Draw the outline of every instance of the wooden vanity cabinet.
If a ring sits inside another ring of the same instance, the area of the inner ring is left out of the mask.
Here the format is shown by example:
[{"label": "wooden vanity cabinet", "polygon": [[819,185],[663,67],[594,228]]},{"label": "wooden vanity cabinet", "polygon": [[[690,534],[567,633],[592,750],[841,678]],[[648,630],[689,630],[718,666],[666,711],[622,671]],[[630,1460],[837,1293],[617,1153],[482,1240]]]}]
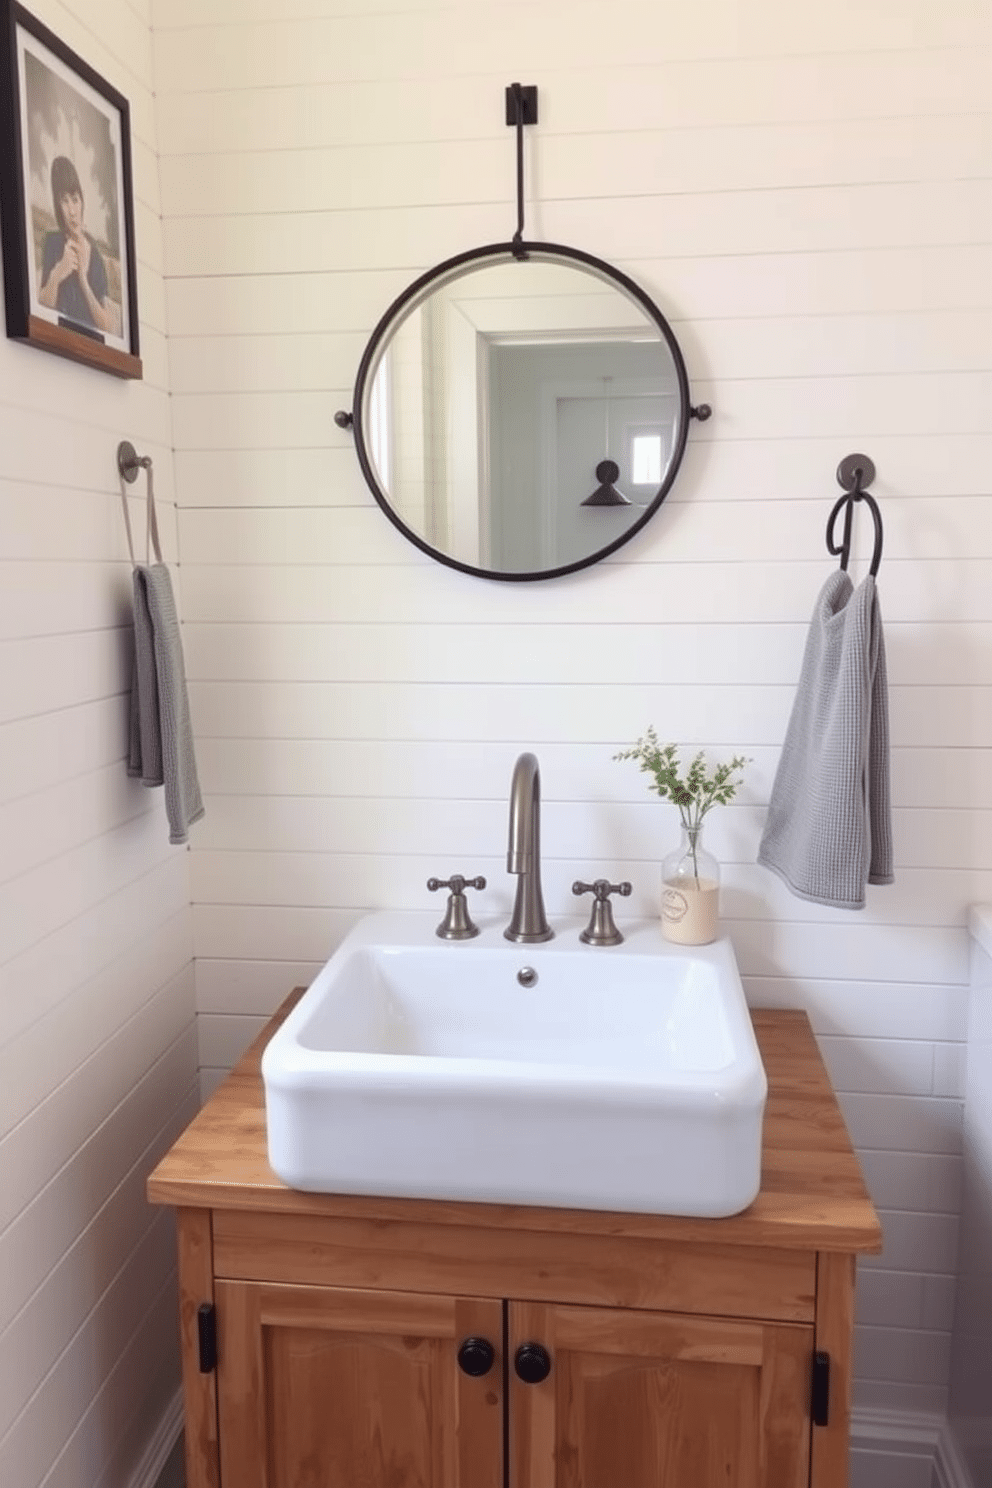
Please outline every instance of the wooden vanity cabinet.
[{"label": "wooden vanity cabinet", "polygon": [[531,1386],[510,1375],[510,1483],[523,1488],[607,1488],[611,1485],[651,1488],[655,1485],[730,1485],[734,1488],[804,1488],[809,1481],[808,1371],[813,1342],[813,1327],[700,1317],[651,1311],[513,1303],[510,1308],[511,1358],[515,1339],[543,1338],[555,1366],[545,1385]]},{"label": "wooden vanity cabinet", "polygon": [[188,1488],[659,1488],[846,1488],[855,1254],[880,1249],[881,1231],[804,1014],[754,1013],[771,1091],[765,1121],[762,1194],[745,1214],[718,1221],[531,1208],[305,1194],[285,1188],[267,1167],[259,1057],[270,1027],[148,1180],[151,1198],[177,1206]]},{"label": "wooden vanity cabinet", "polygon": [[[509,1482],[523,1488],[674,1484],[801,1487],[809,1482],[809,1421],[804,1402],[813,1329],[642,1311],[513,1302],[507,1307],[509,1347],[503,1358],[503,1305],[490,1299],[218,1281],[218,1430],[222,1481],[243,1488],[300,1488],[314,1481],[331,1488],[397,1484],[407,1488],[504,1488],[504,1418],[508,1426]],[[527,1383],[512,1368],[516,1350],[542,1338],[552,1366],[545,1382]],[[460,1342],[494,1338],[494,1363],[483,1377],[465,1374],[456,1363]]]},{"label": "wooden vanity cabinet", "polygon": [[311,1484],[339,1488],[394,1484],[426,1488],[503,1488],[503,1394],[496,1362],[482,1378],[463,1373],[456,1361],[461,1340],[478,1336],[502,1338],[502,1306],[491,1300],[359,1289],[218,1281],[215,1293],[218,1328],[218,1422],[222,1481],[244,1488],[298,1488]]}]

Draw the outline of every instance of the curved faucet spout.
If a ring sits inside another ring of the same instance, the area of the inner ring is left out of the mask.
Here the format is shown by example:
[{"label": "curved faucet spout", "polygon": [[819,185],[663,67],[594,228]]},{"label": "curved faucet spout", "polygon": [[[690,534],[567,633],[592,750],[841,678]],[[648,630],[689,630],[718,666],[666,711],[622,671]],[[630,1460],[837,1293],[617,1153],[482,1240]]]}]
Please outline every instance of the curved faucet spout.
[{"label": "curved faucet spout", "polygon": [[538,871],[540,867],[539,854],[540,772],[538,760],[533,753],[523,753],[516,761],[510,787],[507,869],[511,874],[522,874],[532,871],[536,854]]},{"label": "curved faucet spout", "polygon": [[540,942],[553,938],[554,933],[548,924],[544,909],[541,881],[540,832],[540,770],[536,755],[528,752],[520,755],[516,762],[511,782],[510,795],[507,870],[518,877],[515,905],[510,924],[504,932],[505,938],[518,942]]}]

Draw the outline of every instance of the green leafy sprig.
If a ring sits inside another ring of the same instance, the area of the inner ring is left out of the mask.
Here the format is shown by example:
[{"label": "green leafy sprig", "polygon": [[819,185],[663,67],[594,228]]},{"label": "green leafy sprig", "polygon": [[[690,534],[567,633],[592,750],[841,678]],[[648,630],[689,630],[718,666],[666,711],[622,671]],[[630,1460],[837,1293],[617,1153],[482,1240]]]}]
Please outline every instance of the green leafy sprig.
[{"label": "green leafy sprig", "polygon": [[688,829],[698,828],[706,814],[717,804],[729,804],[742,783],[741,773],[750,761],[748,757],[737,755],[727,762],[707,768],[704,752],[700,751],[692,758],[684,772],[679,759],[678,746],[673,743],[660,745],[654,726],[649,726],[644,736],[631,747],[616,754],[613,758],[621,761],[632,760],[637,762],[641,770],[651,776],[650,788],[663,799],[671,800],[678,808],[684,826]]}]

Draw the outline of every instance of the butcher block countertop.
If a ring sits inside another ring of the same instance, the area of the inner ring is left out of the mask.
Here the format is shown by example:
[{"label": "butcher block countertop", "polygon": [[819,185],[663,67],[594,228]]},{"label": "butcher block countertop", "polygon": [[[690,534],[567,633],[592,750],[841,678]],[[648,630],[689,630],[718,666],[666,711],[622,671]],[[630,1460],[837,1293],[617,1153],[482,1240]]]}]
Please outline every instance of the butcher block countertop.
[{"label": "butcher block countertop", "polygon": [[147,1180],[150,1202],[188,1208],[265,1211],[272,1213],[462,1225],[467,1223],[578,1234],[854,1253],[880,1253],[883,1244],[881,1228],[806,1014],[795,1010],[752,1010],[752,1020],[770,1085],[763,1129],[762,1189],[754,1203],[741,1214],[725,1219],[700,1219],[599,1211],[308,1193],[288,1188],[272,1171],[267,1162],[264,1096],[259,1060],[267,1042],[304,990],[295,990]]}]

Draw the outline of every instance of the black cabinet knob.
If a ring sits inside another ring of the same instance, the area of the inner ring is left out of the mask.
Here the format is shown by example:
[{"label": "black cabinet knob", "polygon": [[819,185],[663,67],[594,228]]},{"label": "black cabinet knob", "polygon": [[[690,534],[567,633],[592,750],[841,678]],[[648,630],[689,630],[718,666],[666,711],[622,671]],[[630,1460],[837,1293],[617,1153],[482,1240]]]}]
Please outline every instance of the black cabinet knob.
[{"label": "black cabinet knob", "polygon": [[472,1336],[466,1339],[460,1345],[457,1356],[458,1363],[463,1372],[474,1377],[481,1377],[488,1373],[495,1360],[495,1351],[491,1343],[486,1339]]},{"label": "black cabinet knob", "polygon": [[529,1342],[519,1345],[514,1358],[514,1364],[518,1377],[526,1383],[531,1384],[539,1383],[547,1378],[551,1370],[551,1359],[546,1349],[540,1344]]}]

